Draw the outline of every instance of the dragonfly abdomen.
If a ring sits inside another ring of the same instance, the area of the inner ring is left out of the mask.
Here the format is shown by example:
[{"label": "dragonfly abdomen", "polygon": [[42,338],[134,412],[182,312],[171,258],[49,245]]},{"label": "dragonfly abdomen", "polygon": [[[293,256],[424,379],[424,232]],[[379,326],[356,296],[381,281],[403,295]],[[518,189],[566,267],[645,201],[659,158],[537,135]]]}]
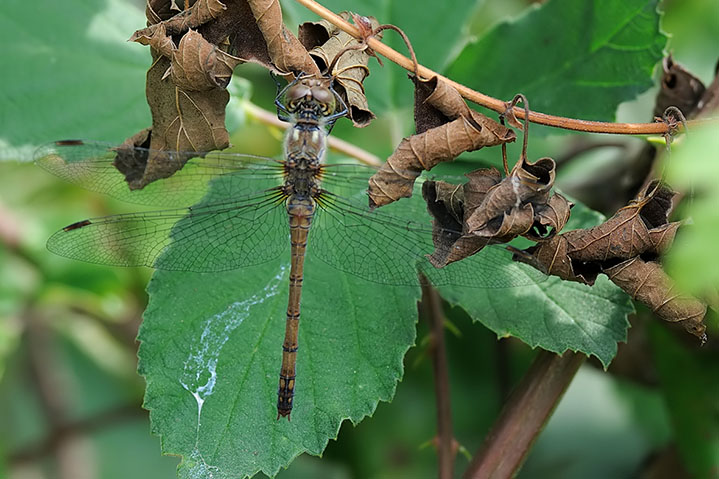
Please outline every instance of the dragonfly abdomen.
[{"label": "dragonfly abdomen", "polygon": [[296,370],[296,356],[298,348],[298,337],[304,261],[311,222],[314,214],[315,206],[314,200],[309,196],[291,195],[287,202],[287,208],[290,226],[291,256],[289,294],[285,335],[283,346],[282,361],[278,391],[278,419],[285,416],[289,418],[293,405]]}]

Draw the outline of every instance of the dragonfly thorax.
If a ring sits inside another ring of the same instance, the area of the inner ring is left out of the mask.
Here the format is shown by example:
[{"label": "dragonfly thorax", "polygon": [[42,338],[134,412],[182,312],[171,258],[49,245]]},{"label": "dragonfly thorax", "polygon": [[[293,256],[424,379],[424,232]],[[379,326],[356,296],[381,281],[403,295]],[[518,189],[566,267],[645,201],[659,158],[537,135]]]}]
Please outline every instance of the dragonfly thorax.
[{"label": "dragonfly thorax", "polygon": [[315,197],[319,189],[321,163],[324,159],[326,144],[326,131],[317,125],[302,123],[296,123],[287,133],[285,140],[285,194],[302,197]]}]

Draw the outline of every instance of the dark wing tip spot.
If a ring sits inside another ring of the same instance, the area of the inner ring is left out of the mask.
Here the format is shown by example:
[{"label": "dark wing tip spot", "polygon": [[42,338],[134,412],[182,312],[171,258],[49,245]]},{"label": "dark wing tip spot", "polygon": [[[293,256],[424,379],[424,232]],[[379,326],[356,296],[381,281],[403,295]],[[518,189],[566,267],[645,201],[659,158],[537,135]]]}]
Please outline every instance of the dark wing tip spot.
[{"label": "dark wing tip spot", "polygon": [[60,140],[55,142],[56,147],[57,146],[75,146],[82,145],[84,144],[83,140],[71,139],[69,140]]},{"label": "dark wing tip spot", "polygon": [[91,224],[91,220],[84,220],[77,222],[67,226],[63,228],[63,231],[67,232],[73,230],[81,228]]}]

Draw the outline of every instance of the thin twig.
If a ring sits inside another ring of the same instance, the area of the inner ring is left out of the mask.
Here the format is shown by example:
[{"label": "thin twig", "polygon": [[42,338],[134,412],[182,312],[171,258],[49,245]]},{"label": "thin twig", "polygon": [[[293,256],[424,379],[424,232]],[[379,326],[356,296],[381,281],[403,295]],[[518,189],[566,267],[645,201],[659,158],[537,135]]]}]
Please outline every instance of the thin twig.
[{"label": "thin twig", "polygon": [[527,454],[586,357],[584,354],[567,351],[561,356],[542,350],[538,355],[502,410],[499,417],[486,437],[483,445],[475,456],[463,477],[477,479],[506,479],[514,476],[523,462]]},{"label": "thin twig", "polygon": [[[328,146],[333,150],[356,159],[362,163],[372,166],[382,166],[382,161],[376,156],[350,143],[333,136],[328,136]],[[249,102],[243,102],[244,107],[251,117],[262,123],[284,129],[288,128],[291,124],[279,120],[276,115],[271,112]]]},{"label": "thin twig", "polygon": [[436,290],[423,277],[422,286],[422,304],[427,316],[431,332],[431,350],[435,384],[435,391],[437,410],[437,443],[439,470],[439,479],[452,479],[454,472],[454,464],[455,452],[453,446],[454,441],[452,428],[451,407],[449,384],[448,367],[444,337],[444,316],[441,305],[441,300]]},{"label": "thin twig", "polygon": [[[562,117],[529,111],[529,121],[534,123],[571,130],[595,133],[623,134],[636,135],[664,135],[668,130],[668,126],[664,123],[616,123],[592,121]],[[447,78],[419,64],[418,70],[420,77],[427,79],[435,76],[446,82],[457,90],[464,98],[498,113],[504,112],[506,108],[504,101],[483,94]],[[356,26],[352,25],[336,14],[313,0],[295,0],[311,11],[330,22],[342,30],[356,38],[362,38]],[[409,71],[414,71],[414,66],[411,60],[374,38],[370,38],[366,41],[373,50]],[[524,109],[515,108],[514,113],[517,118],[525,119]],[[710,120],[694,120],[687,123],[691,126],[697,126]]]}]

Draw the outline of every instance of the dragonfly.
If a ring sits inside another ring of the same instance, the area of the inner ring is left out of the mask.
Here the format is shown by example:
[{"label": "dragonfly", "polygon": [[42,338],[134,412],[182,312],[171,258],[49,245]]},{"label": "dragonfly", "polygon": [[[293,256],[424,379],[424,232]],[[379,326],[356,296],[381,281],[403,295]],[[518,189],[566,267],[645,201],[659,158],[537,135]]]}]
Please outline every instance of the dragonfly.
[{"label": "dragonfly", "polygon": [[433,251],[433,234],[457,235],[461,232],[434,230],[420,195],[377,209],[370,209],[366,192],[368,179],[376,170],[372,167],[348,162],[326,163],[327,135],[336,120],[348,114],[346,105],[325,77],[301,75],[279,92],[276,101],[279,118],[290,123],[284,139],[284,158],[279,159],[228,152],[204,152],[156,151],[130,146],[130,154],[139,158],[161,153],[163,160],[185,165],[171,177],[156,181],[139,190],[130,190],[115,165],[120,147],[105,143],[75,140],[57,142],[41,147],[34,156],[37,164],[58,176],[83,187],[128,201],[164,208],[159,210],[86,219],[67,226],[48,239],[49,250],[60,255],[89,262],[120,266],[147,266],[158,269],[197,272],[218,272],[256,265],[275,259],[290,249],[289,293],[277,397],[277,418],[290,417],[295,396],[298,335],[305,255],[310,253],[337,269],[374,282],[396,285],[419,285],[418,271],[435,284],[451,284],[485,288],[504,288],[536,283],[546,278],[534,269],[511,261],[511,254],[499,247],[488,247],[479,254],[441,269],[431,266],[425,256]]}]

